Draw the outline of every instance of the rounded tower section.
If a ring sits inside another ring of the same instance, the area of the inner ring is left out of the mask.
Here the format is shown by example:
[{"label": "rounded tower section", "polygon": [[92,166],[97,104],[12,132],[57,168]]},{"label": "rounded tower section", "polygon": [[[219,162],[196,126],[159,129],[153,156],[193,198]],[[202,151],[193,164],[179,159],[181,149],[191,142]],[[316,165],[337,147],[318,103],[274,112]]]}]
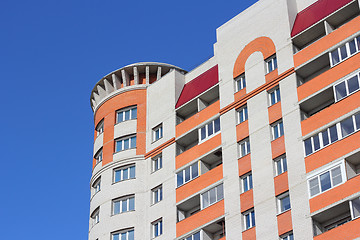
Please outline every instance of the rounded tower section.
[{"label": "rounded tower section", "polygon": [[175,66],[161,63],[145,62],[129,65],[110,73],[97,82],[91,93],[90,101],[94,114],[95,129],[94,134],[93,169],[90,185],[91,190],[89,232],[89,240],[128,239],[142,239],[143,233],[142,223],[147,210],[144,201],[148,201],[146,185],[146,166],[144,156],[146,152],[147,87],[171,71],[176,70],[182,72],[186,72]]}]

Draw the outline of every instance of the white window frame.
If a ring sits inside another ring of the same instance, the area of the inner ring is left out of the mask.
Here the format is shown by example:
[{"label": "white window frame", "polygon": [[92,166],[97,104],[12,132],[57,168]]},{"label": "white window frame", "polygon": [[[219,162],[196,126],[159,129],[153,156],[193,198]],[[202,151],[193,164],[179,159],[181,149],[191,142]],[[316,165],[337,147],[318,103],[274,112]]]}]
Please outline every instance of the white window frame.
[{"label": "white window frame", "polygon": [[[121,166],[123,167],[118,167],[113,170],[113,183],[121,182],[126,180],[135,179],[136,177],[136,165],[134,164],[130,164],[132,165]],[[116,181],[116,174],[118,171],[122,171],[120,173],[120,180]],[[132,177],[130,173],[132,166],[134,169],[134,176]],[[124,172],[127,168],[127,177],[128,178],[124,179]]]},{"label": "white window frame", "polygon": [[118,235],[118,239],[121,240],[121,235],[125,233],[126,235],[126,240],[134,240],[135,238],[130,239],[130,232],[133,232],[133,236],[135,236],[134,228],[129,228],[131,229],[126,229],[118,231],[115,232],[111,234],[111,240],[115,240],[115,235]]},{"label": "white window frame", "polygon": [[152,199],[152,203],[153,205],[163,200],[163,190],[162,185],[160,185],[156,187],[151,190]]},{"label": "white window frame", "polygon": [[[360,42],[360,36],[358,36],[349,40],[345,43],[343,44],[331,51],[329,51],[329,55],[331,67],[333,67],[339,64],[352,56],[356,54],[360,51],[359,40]],[[332,53],[334,52],[337,51],[339,59],[339,62],[335,63],[333,63]],[[351,54],[350,49],[350,42],[354,41],[352,40],[355,40],[355,44],[356,50],[353,54]],[[347,57],[343,58],[341,56],[341,51],[340,49],[345,46],[347,55]]]},{"label": "white window frame", "polygon": [[[178,172],[176,174],[176,184],[177,188],[178,188],[193,180],[197,178],[201,175],[201,161],[197,161],[191,164],[191,165],[186,167],[182,169]],[[187,181],[186,182],[185,176],[186,170],[187,172],[189,168],[190,174],[190,179]],[[181,174],[182,176],[182,184],[180,185],[178,185],[178,175]],[[196,168],[193,166],[197,166],[197,175],[193,177],[194,168]]]},{"label": "white window frame", "polygon": [[196,239],[193,237],[197,234],[199,234],[200,239],[202,239],[202,234],[203,236],[202,232],[204,231],[201,230],[199,231],[198,231],[192,234],[191,235],[181,239],[182,240],[188,240],[189,237],[191,237],[191,240],[192,240]]},{"label": "white window frame", "polygon": [[236,110],[237,114],[237,124],[239,124],[246,121],[247,119],[248,121],[248,112],[247,105],[246,105],[244,106],[243,106]]},{"label": "white window frame", "polygon": [[283,235],[282,235],[280,239],[283,240],[293,240],[294,238],[292,230],[291,232],[287,233]]},{"label": "white window frame", "polygon": [[[284,193],[279,195],[276,197],[277,199],[278,214],[279,214],[283,213],[289,210],[291,210],[291,202],[289,194],[289,192],[288,191]],[[286,198],[289,197],[290,207],[289,209],[283,210],[282,209],[282,200]]]},{"label": "white window frame", "polygon": [[[218,185],[213,187],[202,193],[201,192],[200,199],[200,210],[202,210],[215,204],[220,201],[224,199],[224,190],[223,183],[222,183]],[[210,202],[210,191],[211,191],[214,190],[215,192],[215,202],[211,203]],[[205,195],[207,196],[209,203],[207,206],[204,206],[203,200]],[[222,198],[219,198],[218,193],[220,190],[218,189],[222,189]]]},{"label": "white window frame", "polygon": [[[151,223],[152,227],[151,226],[152,232],[152,238],[155,238],[162,235],[163,233],[163,223],[162,218],[159,219]],[[156,232],[157,229],[158,235],[155,234]]]},{"label": "white window frame", "polygon": [[[245,231],[256,226],[256,221],[257,220],[253,219],[253,215],[251,214],[253,211],[254,215],[254,219],[255,217],[255,213],[253,208],[248,210],[243,213],[242,212],[243,220],[243,227],[244,231]],[[250,224],[247,228],[246,220],[246,216],[249,216]],[[254,225],[253,223],[254,220]]]},{"label": "white window frame", "polygon": [[103,148],[100,148],[97,152],[94,157],[96,161],[96,165],[97,164],[101,162],[102,162],[103,158]]},{"label": "white window frame", "polygon": [[[275,87],[268,92],[269,106],[275,105],[277,103],[281,101],[281,94],[279,86],[277,86]],[[274,98],[275,102],[273,104],[272,101],[272,94],[274,94]],[[280,93],[277,93],[278,92]]]},{"label": "white window frame", "polygon": [[[286,155],[283,155],[274,159],[275,175],[275,176],[279,176],[281,174],[286,172],[287,170],[287,162]],[[281,172],[279,172],[279,170],[278,166],[280,166]],[[286,164],[286,168],[285,170],[285,166]]]},{"label": "white window frame", "polygon": [[[342,100],[359,91],[360,89],[360,74],[358,71],[358,73],[350,75],[350,76],[343,80],[339,82],[334,85],[333,86],[333,91],[334,95],[335,103]],[[349,88],[348,81],[354,77],[357,76],[358,83],[359,87],[358,89],[350,93],[349,90]],[[336,87],[344,83],[345,83],[346,94],[347,95],[343,97],[339,99],[338,100],[336,93]]]},{"label": "white window frame", "polygon": [[98,207],[92,212],[91,216],[92,226],[93,226],[100,222],[100,207]]},{"label": "white window frame", "polygon": [[[284,130],[283,123],[282,119],[272,124],[271,125],[272,140],[275,140],[283,136],[284,134]],[[277,133],[277,137],[275,136]]]},{"label": "white window frame", "polygon": [[245,74],[241,74],[241,75],[237,77],[234,79],[235,83],[235,92],[237,92],[245,88],[246,88],[246,81]]},{"label": "white window frame", "polygon": [[[266,74],[267,74],[273,71],[278,68],[277,62],[277,58],[276,55],[277,54],[273,55],[267,59],[265,60],[266,70]],[[269,66],[270,64],[271,68],[270,70]]]},{"label": "white window frame", "polygon": [[360,217],[360,212],[358,216],[355,216],[353,206],[354,208],[353,203],[354,200],[359,200],[360,202],[360,198],[359,196],[355,198],[350,200],[349,203],[350,205],[351,219],[354,220]]},{"label": "white window frame", "polygon": [[[129,196],[125,196],[118,198],[112,200],[112,215],[116,215],[127,212],[134,211],[135,211],[135,195],[127,195]],[[119,212],[116,213],[115,210],[115,204],[118,203],[119,203]],[[134,201],[134,209],[130,209],[130,202],[131,200]],[[126,209],[123,209],[123,205],[124,201],[126,204]]]},{"label": "white window frame", "polygon": [[102,119],[97,125],[95,129],[96,129],[97,135],[98,136],[104,132],[104,119]]},{"label": "white window frame", "polygon": [[[131,149],[136,149],[137,141],[137,136],[136,134],[132,134],[132,135],[125,136],[115,139],[115,153],[128,150]],[[129,145],[128,148],[125,149],[125,141],[127,140],[129,141]],[[118,144],[121,144],[121,148],[119,151],[118,148]],[[133,139],[135,139],[135,146],[133,145],[132,144]]]},{"label": "white window frame", "polygon": [[163,165],[162,154],[160,154],[151,159],[152,160],[151,163],[152,167],[150,168],[152,168],[152,172],[155,172],[161,169]]},{"label": "white window frame", "polygon": [[[221,126],[220,117],[217,118],[206,123],[205,125],[201,126],[198,130],[198,134],[199,143],[206,141],[212,137],[213,137],[220,133],[221,131]],[[219,120],[219,128],[216,132],[215,125],[215,121],[216,121]],[[205,129],[205,136],[202,140],[202,129]],[[212,134],[209,134],[209,128],[212,129]],[[212,125],[212,127],[208,127]]]},{"label": "white window frame", "polygon": [[[253,190],[253,182],[252,177],[252,173],[251,171],[245,174],[240,177],[241,185],[241,193],[244,193],[251,190],[252,188]],[[248,188],[246,191],[245,187],[245,184],[247,184]]]},{"label": "white window frame", "polygon": [[94,182],[92,185],[93,191],[93,195],[94,195],[100,191],[101,191],[101,177],[98,177]]},{"label": "white window frame", "polygon": [[[356,116],[358,116],[360,120],[360,112],[356,113],[343,119],[342,120],[322,130],[303,140],[304,154],[305,157],[309,156],[314,153],[326,147],[351,135],[359,131],[360,131],[360,124],[356,124]],[[353,132],[346,135],[343,135],[341,125],[342,122],[349,119],[350,118],[352,118],[352,123],[354,128]],[[333,141],[331,141],[330,130],[330,129],[330,128],[336,127],[337,139]],[[311,151],[308,155],[306,152],[306,143],[309,139],[310,140],[311,146]],[[324,131],[326,135],[327,133],[328,143],[329,144],[324,145],[323,138]],[[315,150],[315,137],[319,137],[319,148]]]},{"label": "white window frame", "polygon": [[[134,106],[132,106],[120,109],[116,111],[116,124],[127,121],[137,119],[137,107],[136,105]],[[125,119],[125,114],[128,110],[129,112],[129,119]],[[120,118],[120,113],[124,113],[122,115],[122,119],[118,119]],[[135,111],[132,110],[136,109]]]},{"label": "white window frame", "polygon": [[[245,139],[239,142],[238,144],[239,158],[241,158],[251,153],[251,150],[249,138],[245,138]],[[245,152],[242,151],[242,146],[244,146]]]},{"label": "white window frame", "polygon": [[[330,165],[325,168],[319,169],[320,170],[314,172],[310,175],[307,177],[307,181],[309,198],[312,198],[317,196],[321,194],[339,186],[343,184],[347,181],[346,177],[345,160],[342,160]],[[331,173],[330,174],[330,179],[331,187],[323,192],[321,189],[320,175],[321,175],[327,172]],[[332,170],[338,167],[339,167],[340,167],[341,176],[343,181],[335,186],[333,184]],[[316,178],[317,178],[318,185],[319,191],[317,194],[311,195],[310,186],[310,181]]]},{"label": "white window frame", "polygon": [[155,142],[162,138],[163,138],[163,125],[162,123],[158,125],[152,129],[152,142]]}]

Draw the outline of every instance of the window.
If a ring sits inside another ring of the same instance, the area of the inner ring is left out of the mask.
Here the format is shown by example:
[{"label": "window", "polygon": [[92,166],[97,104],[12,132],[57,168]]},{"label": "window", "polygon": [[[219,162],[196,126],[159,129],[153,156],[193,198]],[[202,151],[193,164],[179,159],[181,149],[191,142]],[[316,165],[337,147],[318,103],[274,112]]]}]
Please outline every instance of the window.
[{"label": "window", "polygon": [[192,235],[181,240],[200,240],[201,239],[200,236],[200,231],[196,233],[195,233]]},{"label": "window", "polygon": [[154,204],[161,201],[163,197],[162,190],[162,185],[159,186],[151,190],[152,192],[152,204]]},{"label": "window", "polygon": [[291,207],[289,193],[287,192],[283,194],[282,194],[277,197],[278,205],[278,212],[281,213],[286,211],[290,209]]},{"label": "window", "polygon": [[220,131],[220,118],[218,118],[203,126],[203,127],[199,129],[200,141],[202,141],[207,138]]},{"label": "window", "polygon": [[272,132],[272,140],[274,140],[284,135],[283,124],[282,120],[276,123],[271,126]]},{"label": "window", "polygon": [[92,226],[93,226],[98,223],[99,223],[99,207],[96,209],[95,209],[91,215],[92,222]]},{"label": "window", "polygon": [[131,135],[133,136],[127,136],[116,140],[115,147],[117,152],[134,148],[136,148],[136,135]]},{"label": "window", "polygon": [[270,91],[269,94],[269,100],[270,106],[271,106],[280,101],[281,99],[280,95],[280,91],[279,87],[276,87],[276,88]]},{"label": "window", "polygon": [[152,159],[152,172],[158,171],[158,170],[162,168],[162,156],[161,154],[153,158]]},{"label": "window", "polygon": [[336,101],[338,101],[350,95],[359,90],[360,86],[359,81],[359,73],[357,73],[357,74],[335,85],[334,86],[334,93]]},{"label": "window", "polygon": [[245,88],[246,86],[245,74],[243,74],[241,75],[235,79],[236,91],[236,92],[240,91],[240,90]]},{"label": "window", "polygon": [[121,213],[135,210],[135,199],[134,195],[130,195],[132,196],[128,196],[116,199],[112,201],[113,216],[114,215]]},{"label": "window", "polygon": [[240,142],[239,143],[239,153],[240,157],[244,157],[246,155],[250,153],[250,145],[249,138],[246,138],[246,139]]},{"label": "window", "polygon": [[351,56],[357,53],[360,49],[360,37],[358,37],[353,39],[341,46],[331,52],[330,55],[331,65],[333,66],[345,60]]},{"label": "window", "polygon": [[287,234],[286,235],[281,237],[281,240],[294,240],[293,233],[292,232]]},{"label": "window", "polygon": [[93,184],[92,186],[93,190],[93,194],[95,194],[101,190],[101,178],[99,177]]},{"label": "window", "polygon": [[132,240],[136,239],[134,237],[134,229],[126,229],[128,230],[123,230],[112,234],[112,240]]},{"label": "window", "polygon": [[189,166],[177,173],[177,187],[179,187],[188,182],[198,177],[199,175],[199,163],[201,162],[197,162]]},{"label": "window", "polygon": [[96,165],[97,164],[102,161],[103,157],[102,147],[95,155],[95,157],[94,157],[96,161]]},{"label": "window", "polygon": [[237,110],[238,116],[237,123],[239,124],[247,120],[248,118],[248,113],[247,106],[245,106]]},{"label": "window", "polygon": [[252,175],[251,171],[250,173],[244,175],[239,178],[241,178],[242,192],[244,192],[248,191],[253,188]]},{"label": "window", "polygon": [[360,217],[360,197],[356,198],[350,201],[350,207],[351,215],[352,219],[356,219],[356,218]]},{"label": "window", "polygon": [[162,219],[160,219],[152,223],[152,238],[158,237],[158,236],[162,235],[163,231],[163,226]]},{"label": "window", "polygon": [[161,123],[160,125],[159,125],[156,127],[152,129],[153,138],[153,142],[157,141],[158,140],[163,137],[163,127]]},{"label": "window", "polygon": [[99,136],[102,132],[103,134],[104,128],[104,119],[103,119],[97,124],[96,128],[97,136]]},{"label": "window", "polygon": [[351,134],[360,129],[360,113],[357,113],[326,129],[319,133],[318,133],[304,141],[305,155],[307,156],[319,150],[336,141],[346,137]]},{"label": "window", "polygon": [[265,60],[266,64],[266,72],[269,73],[273,71],[277,68],[277,59],[275,55],[269,58],[270,59]]},{"label": "window", "polygon": [[114,182],[117,182],[129,179],[134,179],[135,177],[135,165],[132,165],[128,166],[115,169],[114,172]]},{"label": "window", "polygon": [[278,158],[277,157],[274,161],[275,163],[275,167],[276,175],[277,176],[287,171],[287,163],[286,156],[282,156]]},{"label": "window", "polygon": [[346,181],[345,178],[345,172],[344,168],[343,163],[341,165],[337,165],[315,176],[308,179],[308,183],[309,187],[310,197],[313,197],[334,187],[341,184]]},{"label": "window", "polygon": [[122,109],[117,111],[117,123],[134,119],[138,118],[137,117],[137,107],[135,106],[131,107],[130,107]]},{"label": "window", "polygon": [[248,211],[244,213],[243,212],[244,224],[244,230],[250,229],[251,228],[255,226],[255,217],[254,210],[252,209]]},{"label": "window", "polygon": [[201,205],[201,209],[203,209],[223,199],[223,184],[221,184],[209,190],[202,194],[201,195],[201,200],[202,198]]}]

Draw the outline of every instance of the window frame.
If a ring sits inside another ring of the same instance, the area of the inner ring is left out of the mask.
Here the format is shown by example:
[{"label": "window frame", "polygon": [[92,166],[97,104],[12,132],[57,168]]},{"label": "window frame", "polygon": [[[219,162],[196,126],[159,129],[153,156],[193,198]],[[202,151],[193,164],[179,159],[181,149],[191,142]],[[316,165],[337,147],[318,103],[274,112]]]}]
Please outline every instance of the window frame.
[{"label": "window frame", "polygon": [[[218,117],[214,119],[207,122],[201,126],[199,127],[198,132],[198,136],[199,144],[206,141],[211,138],[215,136],[221,132],[221,125],[220,116],[218,116]],[[219,121],[219,128],[216,132],[215,123],[217,121]],[[205,136],[203,139],[202,136],[202,129],[205,129]],[[212,124],[211,130],[212,128],[212,132],[209,136],[209,127]]]},{"label": "window frame", "polygon": [[[277,202],[278,214],[281,214],[287,211],[291,210],[291,201],[290,196],[288,191],[286,192],[281,194],[276,197],[277,198]],[[289,198],[289,208],[285,209],[286,210],[282,210],[283,204],[282,206],[283,202],[282,202],[285,198]]]},{"label": "window frame", "polygon": [[101,147],[96,153],[94,156],[94,160],[95,158],[96,164],[94,165],[100,164],[98,163],[102,162],[103,158],[103,147]]},{"label": "window frame", "polygon": [[246,81],[245,74],[246,73],[242,74],[234,79],[235,85],[235,93],[238,92],[243,89],[246,88]]},{"label": "window frame", "polygon": [[[252,173],[251,171],[247,173],[241,176],[240,175],[241,185],[241,193],[244,193],[250,191],[252,188],[253,190],[253,182],[252,177]],[[245,184],[247,184],[247,187],[248,189],[245,188]]]},{"label": "window frame", "polygon": [[[156,126],[157,127],[152,128],[152,143],[153,143],[161,139],[162,137],[163,139],[163,124],[161,123]],[[159,130],[159,135],[157,138],[157,133]]]},{"label": "window frame", "polygon": [[[117,124],[128,121],[137,119],[137,109],[137,105],[132,105],[134,106],[130,106],[117,110],[116,113],[116,124]],[[127,111],[129,111],[129,119],[126,120],[125,118],[125,114],[124,113]],[[122,113],[123,113],[123,118],[122,116],[123,120],[119,121],[119,114]],[[135,112],[135,118],[133,115],[133,109],[136,109]]]},{"label": "window frame", "polygon": [[104,117],[102,120],[101,119],[97,125],[96,125],[95,129],[97,133],[96,137],[97,135],[97,137],[103,133],[104,131]]},{"label": "window frame", "polygon": [[[116,183],[128,180],[135,179],[136,179],[136,165],[134,164],[130,164],[128,165],[122,166],[114,168],[113,171],[113,184]],[[120,178],[120,180],[116,181],[116,173],[119,171],[121,171]],[[128,178],[124,179],[124,170],[127,169],[128,169]],[[131,174],[132,169],[131,171],[132,166],[134,169],[134,175],[132,178]]]},{"label": "window frame", "polygon": [[[248,137],[244,139],[239,142],[238,143],[239,158],[241,158],[251,153],[251,149],[249,137]],[[245,148],[245,153],[242,152],[242,145],[245,144],[244,146]]]},{"label": "window frame", "polygon": [[[273,88],[269,91],[268,90],[268,95],[269,107],[272,106],[281,101],[281,94],[279,85],[277,85],[277,86]],[[272,99],[272,94],[274,94],[274,101],[275,101],[273,104]]]},{"label": "window frame", "polygon": [[[208,189],[200,194],[200,211],[209,207],[224,199],[224,188],[223,183],[221,183],[217,185]],[[215,192],[215,200],[212,204],[210,201],[211,200],[210,191],[211,191],[214,190]],[[206,206],[204,206],[204,196],[207,195],[208,195],[208,205]],[[218,198],[218,192],[221,185],[222,191],[222,198]]]},{"label": "window frame", "polygon": [[[114,140],[115,142],[115,150],[114,152],[116,153],[132,149],[136,149],[137,145],[137,134],[135,133],[136,134],[132,134],[120,137]],[[128,148],[125,149],[125,140],[129,140],[129,144]],[[121,145],[121,150],[118,150],[118,143],[121,141],[122,147]],[[133,141],[134,138],[135,140],[135,146],[132,145]]]},{"label": "window frame", "polygon": [[[245,231],[252,228],[256,226],[256,221],[254,208],[252,208],[242,213],[243,219],[243,231]],[[247,221],[246,216],[249,216],[249,221],[250,225],[248,227],[247,225]]]},{"label": "window frame", "polygon": [[[333,90],[335,102],[336,103],[346,98],[359,91],[360,89],[360,72],[356,72],[358,73],[352,74],[345,79],[342,80],[333,85]],[[350,93],[349,86],[349,85],[348,81],[355,77],[357,77],[357,80],[359,88],[356,90]],[[344,83],[345,84],[345,88],[346,94],[345,96],[338,99],[336,94],[337,92],[336,87]]]},{"label": "window frame", "polygon": [[354,208],[353,201],[358,200],[360,204],[360,196],[357,197],[352,199],[349,202],[350,211],[351,215],[351,219],[354,220],[358,218],[360,218],[360,208],[358,209],[359,213],[358,216],[355,216],[354,212]]},{"label": "window frame", "polygon": [[[281,119],[279,120],[274,123],[273,123],[269,126],[271,126],[272,142],[273,141],[283,136],[284,134],[283,120]],[[277,133],[277,138],[276,136]]]},{"label": "window frame", "polygon": [[287,233],[282,235],[280,238],[282,240],[294,240],[293,232],[291,231]]},{"label": "window frame", "polygon": [[[274,159],[275,175],[276,176],[278,176],[282,174],[283,173],[287,172],[287,165],[287,161],[286,154],[282,155]],[[279,172],[278,164],[280,164],[280,166],[281,172]],[[285,168],[284,166],[285,166],[286,166]],[[285,164],[284,163],[285,161]]]},{"label": "window frame", "polygon": [[151,165],[152,173],[159,171],[161,168],[162,170],[163,165],[162,154],[158,154],[158,155],[152,158],[151,159]]},{"label": "window frame", "polygon": [[[176,173],[176,188],[178,188],[197,178],[201,175],[201,161],[197,160],[197,161],[192,163],[192,164],[187,166]],[[178,174],[182,173],[182,183],[180,186],[178,183]],[[189,169],[190,178],[187,182],[186,179],[186,173],[187,169]],[[194,178],[194,169],[193,171],[195,165],[197,165],[197,174]]]},{"label": "window frame", "polygon": [[[278,68],[277,59],[277,58],[276,54],[275,54],[271,56],[265,60],[266,75],[267,74],[268,74],[272,72]],[[269,64],[271,65],[271,69],[270,70]]]},{"label": "window frame", "polygon": [[[112,216],[128,212],[135,211],[135,196],[133,193],[132,195],[128,195],[113,199],[112,202]],[[119,212],[115,212],[115,204],[118,203],[119,203]],[[124,212],[123,207],[123,202],[125,202],[126,200],[126,209]],[[133,199],[133,209],[130,209],[131,199]]]},{"label": "window frame", "polygon": [[202,239],[202,230],[200,230],[186,237],[181,239],[182,240],[189,240],[190,237],[192,238],[190,240],[195,240],[195,235],[199,234],[199,239]]},{"label": "window frame", "polygon": [[154,205],[162,201],[163,199],[163,191],[162,184],[161,184],[157,186],[152,189],[151,190],[151,204]]},{"label": "window frame", "polygon": [[245,105],[241,107],[236,110],[237,120],[237,124],[240,124],[248,120],[248,110],[247,105]]},{"label": "window frame", "polygon": [[[330,51],[329,52],[330,66],[333,67],[334,67],[344,61],[356,54],[359,53],[360,49],[359,43],[360,41],[360,36],[355,36],[357,37],[352,38],[344,43],[342,44]],[[354,41],[356,50],[355,52],[351,54],[350,47],[350,42],[351,42]],[[333,52],[337,52],[337,53],[339,60],[337,63],[334,63],[332,54]],[[345,46],[347,56],[344,59],[342,56],[341,52],[341,48],[343,47]]]},{"label": "window frame", "polygon": [[93,192],[93,196],[97,193],[101,191],[101,176],[99,177],[93,182],[92,186]]},{"label": "window frame", "polygon": [[[163,223],[162,218],[159,219],[151,223],[152,236],[152,240],[153,239],[162,235],[163,233]],[[160,231],[160,234],[156,235],[155,236],[156,231],[154,230],[157,230],[158,234]]]},{"label": "window frame", "polygon": [[92,213],[90,217],[91,218],[92,226],[94,226],[100,222],[100,206],[96,208]]},{"label": "window frame", "polygon": [[127,228],[129,229],[124,229],[114,232],[111,233],[111,240],[115,240],[115,235],[119,235],[118,236],[117,240],[121,240],[121,236],[124,232],[126,235],[126,239],[129,240],[134,240],[135,238],[135,237],[131,239],[130,238],[130,232],[134,233],[133,234],[134,237],[135,235],[135,233],[134,228]]}]

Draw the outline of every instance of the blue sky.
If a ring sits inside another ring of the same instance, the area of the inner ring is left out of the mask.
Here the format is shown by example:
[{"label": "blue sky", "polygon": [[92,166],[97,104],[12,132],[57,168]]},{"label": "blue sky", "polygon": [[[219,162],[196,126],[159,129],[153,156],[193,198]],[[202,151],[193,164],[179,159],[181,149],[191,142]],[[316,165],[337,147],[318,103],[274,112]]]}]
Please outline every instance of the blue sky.
[{"label": "blue sky", "polygon": [[93,131],[93,114],[90,107],[89,99],[92,88],[101,77],[114,70],[131,63],[145,61],[155,61],[169,63],[190,70],[213,56],[213,45],[216,41],[216,29],[256,1],[254,0],[203,1],[173,1],[67,0],[0,0],[0,23],[1,119],[2,133],[0,139],[1,152],[0,179],[2,188],[0,200],[0,239],[45,239],[57,240],[72,239],[87,239],[89,210],[89,182],[91,174]]}]

